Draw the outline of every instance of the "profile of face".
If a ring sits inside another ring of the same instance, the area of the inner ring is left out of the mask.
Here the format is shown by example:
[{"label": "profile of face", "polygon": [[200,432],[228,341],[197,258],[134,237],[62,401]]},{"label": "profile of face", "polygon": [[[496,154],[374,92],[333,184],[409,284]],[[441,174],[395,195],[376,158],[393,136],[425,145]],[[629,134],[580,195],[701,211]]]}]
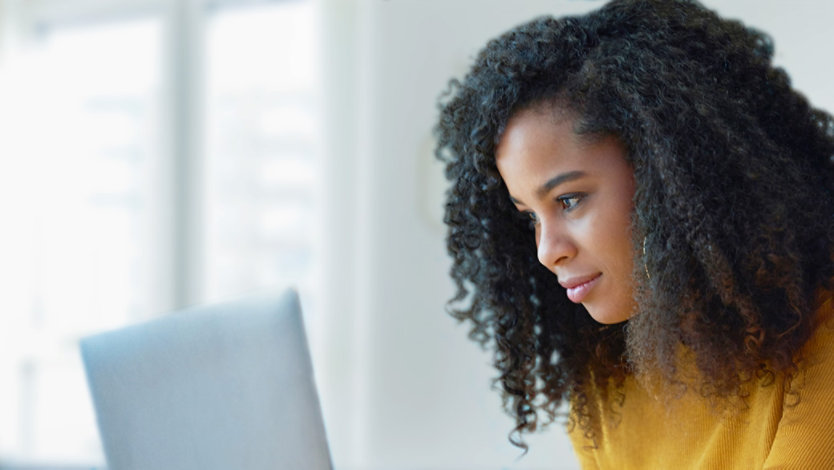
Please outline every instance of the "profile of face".
[{"label": "profile of face", "polygon": [[631,238],[631,218],[635,185],[632,166],[625,159],[625,149],[616,138],[581,135],[574,133],[574,119],[550,107],[536,107],[515,113],[510,119],[496,149],[496,165],[517,209],[529,217],[534,225],[538,260],[555,274],[572,302],[581,303],[597,322],[608,324],[626,321],[635,310],[632,275],[633,249]]}]

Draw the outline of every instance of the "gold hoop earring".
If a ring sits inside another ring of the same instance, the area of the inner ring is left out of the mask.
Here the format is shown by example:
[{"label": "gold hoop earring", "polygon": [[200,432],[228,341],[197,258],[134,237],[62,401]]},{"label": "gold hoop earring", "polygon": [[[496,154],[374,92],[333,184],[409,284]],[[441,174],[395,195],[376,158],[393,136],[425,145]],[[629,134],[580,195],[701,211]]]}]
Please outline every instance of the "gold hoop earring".
[{"label": "gold hoop earring", "polygon": [[649,280],[651,280],[651,276],[646,262],[646,255],[647,253],[646,248],[647,238],[645,235],[642,244],[642,248],[643,260],[644,268],[646,275]]}]

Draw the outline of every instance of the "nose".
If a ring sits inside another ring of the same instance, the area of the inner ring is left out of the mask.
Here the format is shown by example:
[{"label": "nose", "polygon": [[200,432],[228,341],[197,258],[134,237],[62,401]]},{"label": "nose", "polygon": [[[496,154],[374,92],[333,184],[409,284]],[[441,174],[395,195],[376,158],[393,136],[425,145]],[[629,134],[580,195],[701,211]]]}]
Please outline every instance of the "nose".
[{"label": "nose", "polygon": [[537,255],[540,263],[553,272],[555,267],[562,264],[576,255],[577,248],[575,244],[564,230],[556,224],[548,224],[543,221],[540,225],[537,235]]}]

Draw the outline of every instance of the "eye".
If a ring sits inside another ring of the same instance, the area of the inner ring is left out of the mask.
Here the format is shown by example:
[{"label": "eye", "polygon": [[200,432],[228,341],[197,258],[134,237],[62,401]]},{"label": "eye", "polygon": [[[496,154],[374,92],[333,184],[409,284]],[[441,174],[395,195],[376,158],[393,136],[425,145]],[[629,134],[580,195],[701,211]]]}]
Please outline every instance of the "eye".
[{"label": "eye", "polygon": [[530,211],[524,211],[520,213],[520,214],[523,219],[528,222],[530,228],[534,228],[538,225],[539,221],[538,217],[534,212]]},{"label": "eye", "polygon": [[586,195],[582,193],[572,193],[557,197],[557,201],[561,206],[564,211],[570,211],[576,208],[576,207],[582,200]]}]

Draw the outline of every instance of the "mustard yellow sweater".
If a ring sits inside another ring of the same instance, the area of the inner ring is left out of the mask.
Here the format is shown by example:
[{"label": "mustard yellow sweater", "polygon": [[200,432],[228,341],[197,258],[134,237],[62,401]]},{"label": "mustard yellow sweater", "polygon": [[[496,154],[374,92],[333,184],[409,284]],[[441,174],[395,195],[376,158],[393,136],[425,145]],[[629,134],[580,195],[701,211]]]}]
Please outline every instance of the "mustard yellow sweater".
[{"label": "mustard yellow sweater", "polygon": [[626,380],[623,391],[626,398],[621,405],[595,402],[595,411],[601,415],[601,435],[597,447],[593,449],[577,426],[570,434],[577,455],[583,469],[674,469],[834,469],[834,307],[830,295],[817,310],[818,325],[813,335],[803,348],[804,365],[793,381],[800,394],[799,403],[791,406],[793,397],[786,395],[786,383],[779,379],[769,385],[751,387],[747,410],[732,412],[719,412],[692,391],[667,405],[656,398],[631,377]]}]

